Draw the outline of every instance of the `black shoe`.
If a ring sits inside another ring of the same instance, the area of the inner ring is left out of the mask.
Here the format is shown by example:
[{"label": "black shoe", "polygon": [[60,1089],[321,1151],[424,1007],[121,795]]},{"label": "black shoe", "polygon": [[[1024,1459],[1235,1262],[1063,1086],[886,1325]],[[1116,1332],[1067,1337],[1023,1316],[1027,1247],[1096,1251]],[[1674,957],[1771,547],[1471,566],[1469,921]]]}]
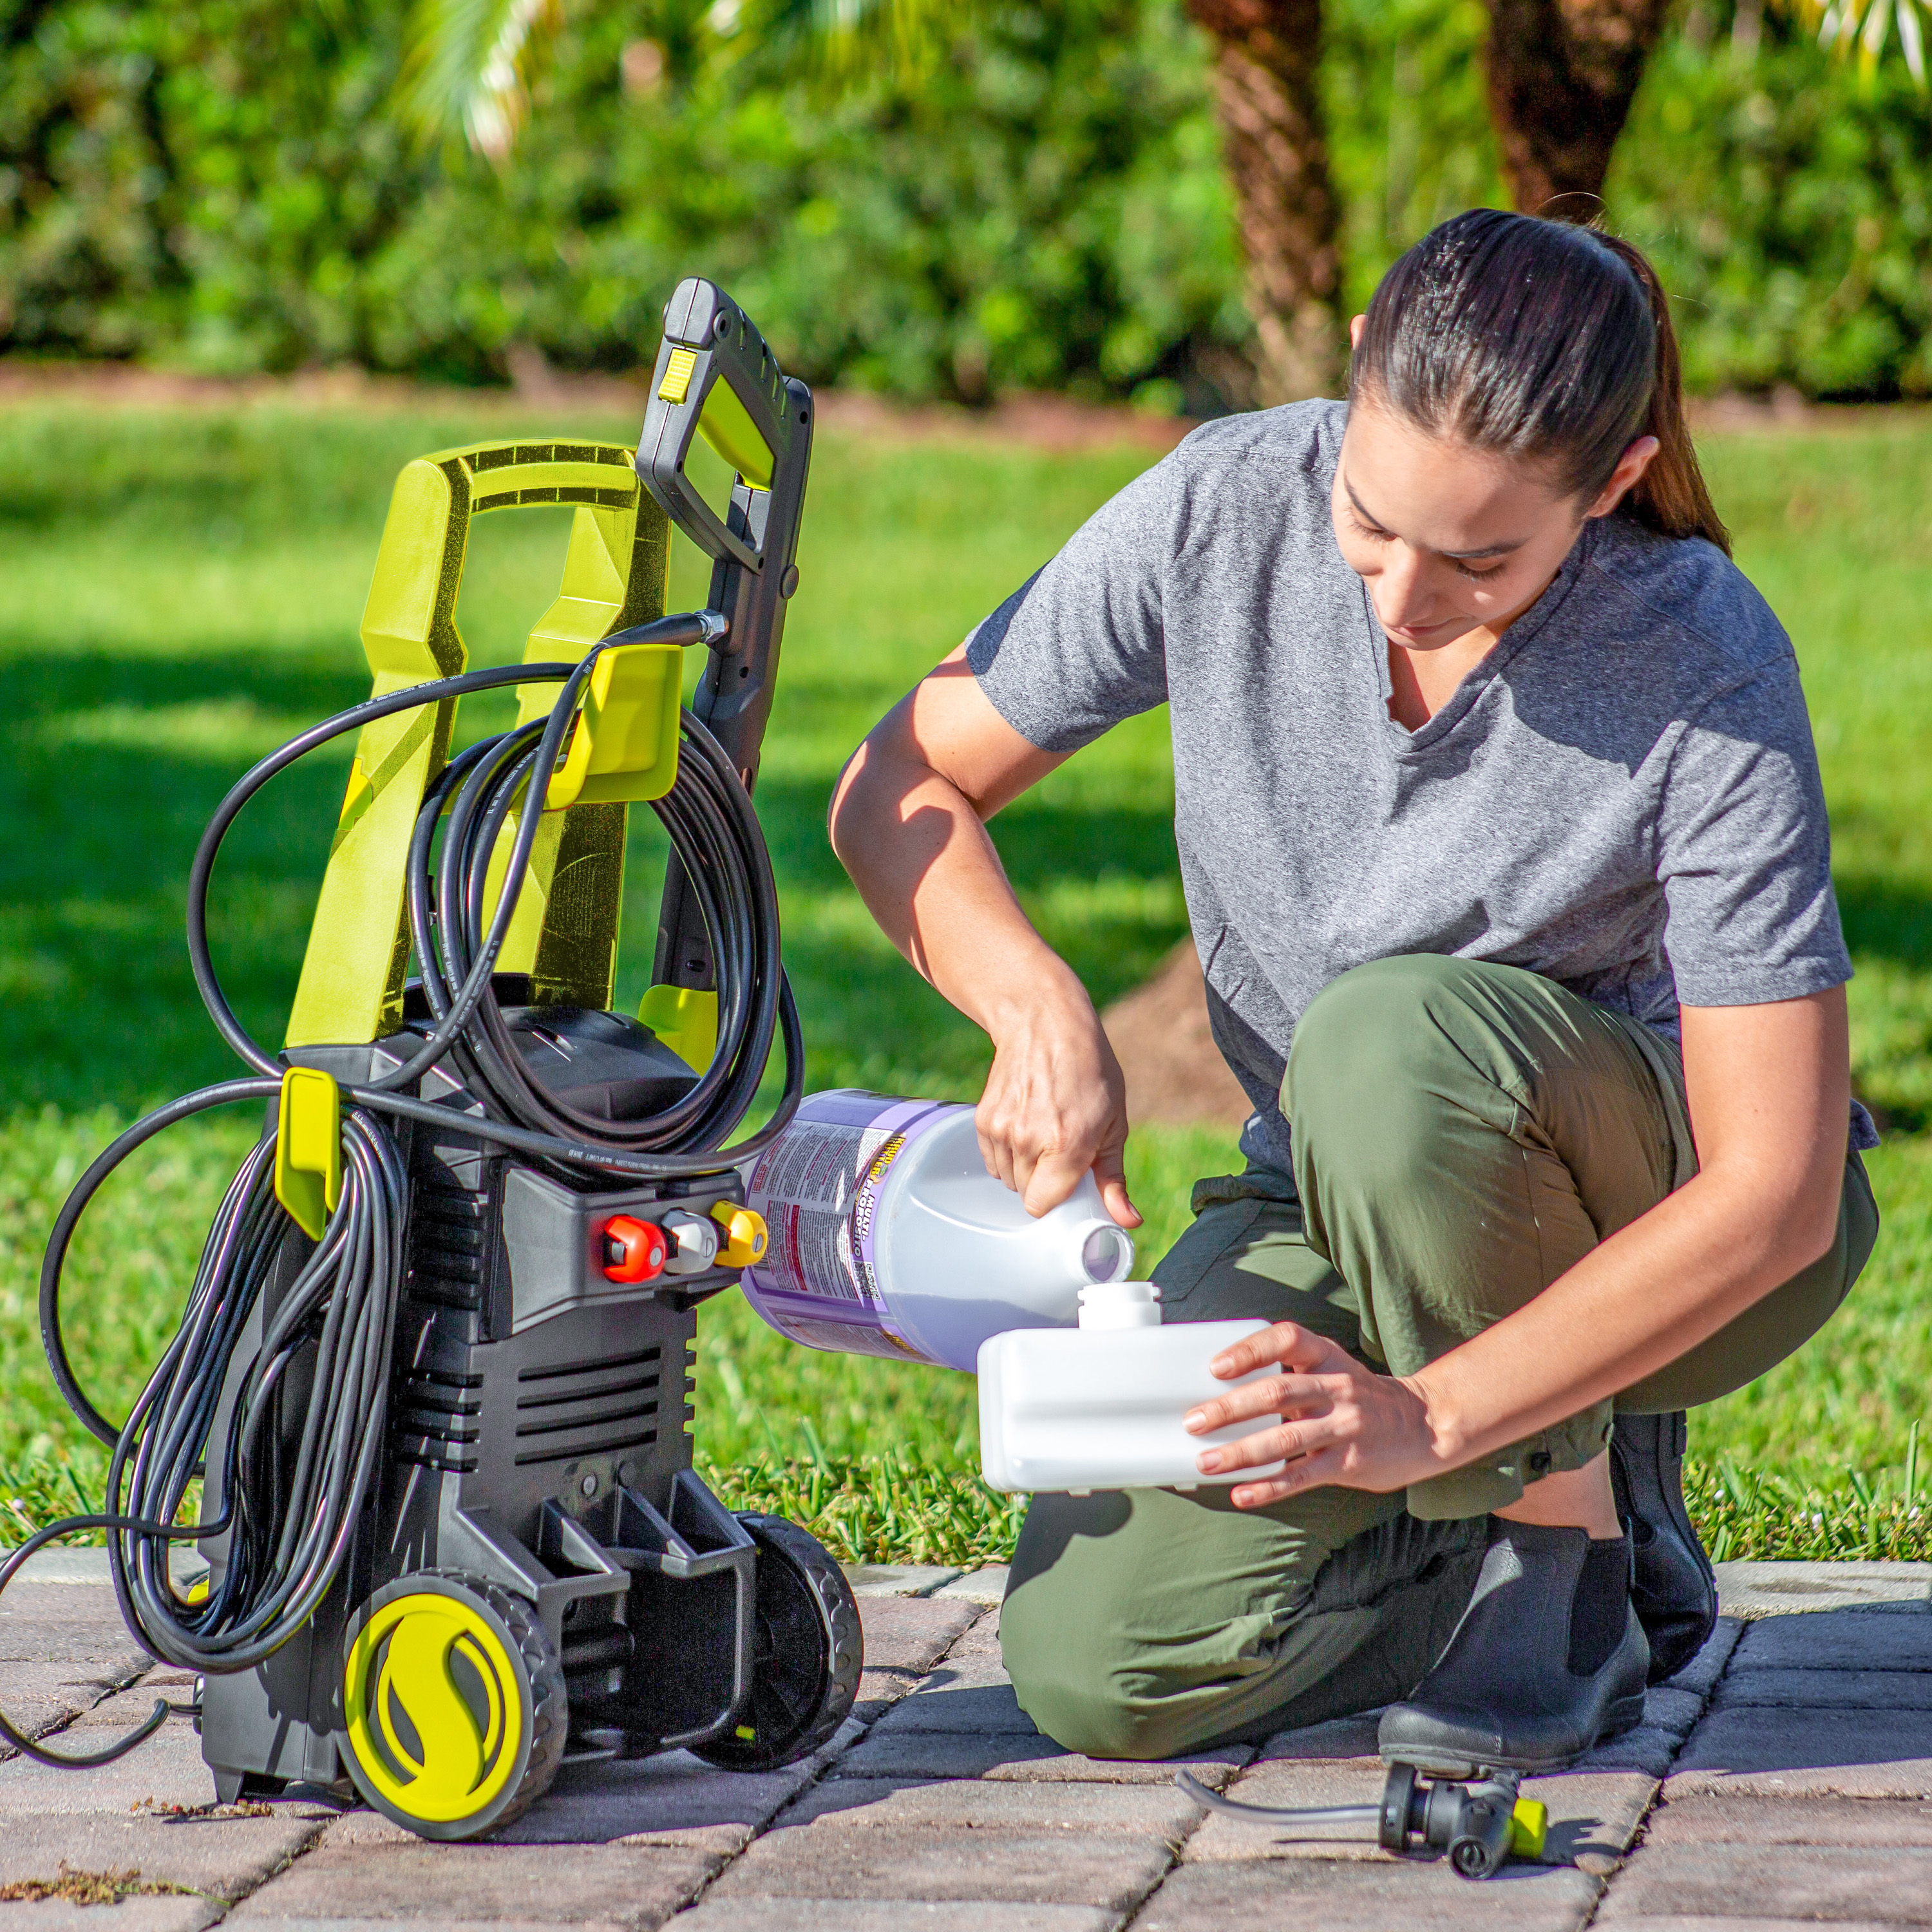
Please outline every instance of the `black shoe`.
[{"label": "black shoe", "polygon": [[1718,1607],[1714,1571],[1688,1516],[1682,1490],[1682,1459],[1688,1444],[1687,1417],[1682,1411],[1660,1415],[1617,1414],[1610,1444],[1610,1469],[1618,1514],[1624,1521],[1634,1551],[1633,1604],[1651,1648],[1648,1682],[1657,1684],[1673,1676],[1698,1653],[1714,1626]]},{"label": "black shoe", "polygon": [[1469,1605],[1438,1661],[1406,1701],[1388,1708],[1379,1722],[1378,1745],[1383,1757],[1442,1776],[1463,1778],[1486,1767],[1542,1772],[1566,1766],[1602,1738],[1621,1735],[1642,1720],[1648,1652],[1642,1631],[1628,1600],[1628,1545],[1625,1539],[1593,1543],[1584,1529],[1529,1526],[1497,1519]]}]

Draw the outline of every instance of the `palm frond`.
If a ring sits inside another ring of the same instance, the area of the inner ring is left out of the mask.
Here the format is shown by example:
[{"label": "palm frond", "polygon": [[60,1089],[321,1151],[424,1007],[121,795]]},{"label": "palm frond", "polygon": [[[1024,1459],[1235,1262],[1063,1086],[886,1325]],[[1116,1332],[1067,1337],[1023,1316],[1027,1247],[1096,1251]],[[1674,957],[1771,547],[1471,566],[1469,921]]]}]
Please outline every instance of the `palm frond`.
[{"label": "palm frond", "polygon": [[495,160],[507,157],[528,115],[530,76],[560,23],[558,0],[418,0],[409,19],[397,106],[405,122],[428,138],[461,133],[472,149]]},{"label": "palm frond", "polygon": [[1821,45],[1843,56],[1856,56],[1862,70],[1868,78],[1874,74],[1895,24],[1908,71],[1922,91],[1927,86],[1923,16],[1932,13],[1932,0],[1786,0],[1786,9],[1815,26]]},{"label": "palm frond", "polygon": [[937,0],[766,0],[760,24],[770,38],[793,38],[812,47],[816,63],[830,76],[843,82],[883,76],[909,80],[928,71],[974,10],[970,0],[944,6]]}]

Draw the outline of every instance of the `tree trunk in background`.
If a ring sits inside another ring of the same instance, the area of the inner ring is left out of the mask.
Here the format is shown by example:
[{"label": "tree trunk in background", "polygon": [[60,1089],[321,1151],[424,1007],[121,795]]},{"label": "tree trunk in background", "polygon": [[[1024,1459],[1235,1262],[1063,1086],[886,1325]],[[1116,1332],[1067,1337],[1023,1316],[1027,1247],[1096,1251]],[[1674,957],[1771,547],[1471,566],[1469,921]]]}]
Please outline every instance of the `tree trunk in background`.
[{"label": "tree trunk in background", "polygon": [[1612,155],[1648,58],[1660,37],[1670,9],[1670,0],[1489,0],[1488,88],[1490,110],[1504,174],[1517,211],[1588,218],[1586,208],[1548,208],[1546,206],[1562,195],[1600,196]]},{"label": "tree trunk in background", "polygon": [[1247,261],[1246,301],[1257,331],[1256,399],[1264,405],[1337,393],[1342,365],[1336,208],[1330,182],[1318,85],[1321,0],[1186,0],[1191,17],[1216,40],[1216,97],[1240,238]]}]

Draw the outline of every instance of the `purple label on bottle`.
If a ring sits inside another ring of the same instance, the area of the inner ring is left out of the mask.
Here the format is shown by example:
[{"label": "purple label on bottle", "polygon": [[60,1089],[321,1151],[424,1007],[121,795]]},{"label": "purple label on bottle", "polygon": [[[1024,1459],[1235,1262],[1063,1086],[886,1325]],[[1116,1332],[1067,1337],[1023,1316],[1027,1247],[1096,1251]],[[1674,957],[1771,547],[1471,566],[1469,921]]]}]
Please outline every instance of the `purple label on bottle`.
[{"label": "purple label on bottle", "polygon": [[903,1358],[926,1359],[902,1334],[876,1266],[875,1226],[880,1198],[892,1166],[905,1150],[955,1109],[949,1104],[842,1090],[808,1098],[790,1126],[762,1154],[748,1180],[749,1204],[766,1220],[770,1236],[765,1258],[740,1278],[743,1291],[770,1325],[807,1346]]}]

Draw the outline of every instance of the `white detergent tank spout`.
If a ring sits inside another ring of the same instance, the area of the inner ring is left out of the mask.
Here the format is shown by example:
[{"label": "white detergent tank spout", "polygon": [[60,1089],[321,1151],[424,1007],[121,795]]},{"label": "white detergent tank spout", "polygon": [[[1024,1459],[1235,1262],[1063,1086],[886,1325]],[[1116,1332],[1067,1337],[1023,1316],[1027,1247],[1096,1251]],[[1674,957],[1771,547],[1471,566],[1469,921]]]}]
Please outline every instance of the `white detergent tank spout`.
[{"label": "white detergent tank spout", "polygon": [[1255,1318],[1162,1325],[1160,1288],[1149,1282],[1120,1282],[1083,1290],[1078,1328],[1072,1331],[1013,1331],[992,1336],[979,1351],[978,1365],[982,1471],[989,1486],[1001,1491],[1087,1492],[1138,1487],[1225,1485],[1280,1472],[1282,1462],[1208,1476],[1198,1471],[1197,1458],[1204,1448],[1235,1441],[1270,1426],[1266,1416],[1194,1437],[1184,1428],[1185,1415],[1197,1405],[1276,1371],[1267,1364],[1232,1382],[1215,1378],[1209,1364],[1235,1341],[1269,1324]]},{"label": "white detergent tank spout", "polygon": [[1080,1290],[1078,1327],[1083,1330],[1135,1329],[1160,1326],[1162,1318],[1160,1288],[1153,1282],[1117,1282],[1096,1285]]},{"label": "white detergent tank spout", "polygon": [[[742,1276],[743,1293],[765,1322],[791,1340],[819,1348],[919,1360],[971,1372],[983,1342],[1004,1330],[1071,1326],[1082,1319],[1082,1292],[1124,1280],[1133,1270],[1133,1242],[1109,1216],[1090,1174],[1068,1201],[1036,1220],[983,1164],[971,1107],[840,1090],[808,1096],[788,1128],[758,1157],[747,1174],[748,1204],[766,1219],[770,1234],[765,1258]],[[1159,1291],[1134,1283],[1145,1306]]]}]

